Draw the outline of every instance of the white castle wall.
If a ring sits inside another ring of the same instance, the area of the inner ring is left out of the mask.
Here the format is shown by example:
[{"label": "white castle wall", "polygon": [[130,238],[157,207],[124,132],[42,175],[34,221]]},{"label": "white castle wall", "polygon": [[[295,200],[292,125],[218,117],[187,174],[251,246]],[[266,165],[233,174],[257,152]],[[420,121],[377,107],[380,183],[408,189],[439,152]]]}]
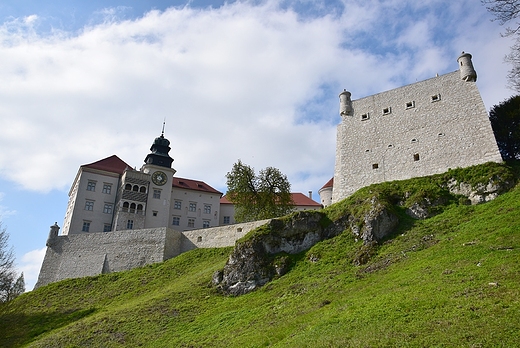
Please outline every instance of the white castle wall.
[{"label": "white castle wall", "polygon": [[58,225],[52,226],[48,241],[46,253],[35,288],[54,282],[70,278],[76,278],[133,269],[145,265],[164,261],[192,249],[233,246],[236,241],[255,228],[269,222],[271,220],[262,220],[253,222],[182,232],[163,227],[147,229],[91,233],[72,234],[58,236]]},{"label": "white castle wall", "polygon": [[446,172],[449,168],[466,167],[491,161],[502,162],[483,101],[475,83],[462,80],[458,71],[420,82],[356,100],[351,103],[352,110],[342,113],[342,120],[337,129],[337,143],[333,193],[333,203],[345,198],[357,190],[368,185],[385,181],[400,180]]}]

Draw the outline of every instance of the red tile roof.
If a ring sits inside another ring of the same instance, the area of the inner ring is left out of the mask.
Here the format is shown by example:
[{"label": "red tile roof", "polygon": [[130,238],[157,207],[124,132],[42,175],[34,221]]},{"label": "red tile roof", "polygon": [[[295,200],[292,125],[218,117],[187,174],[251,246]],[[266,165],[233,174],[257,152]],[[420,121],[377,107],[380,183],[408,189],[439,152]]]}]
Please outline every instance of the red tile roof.
[{"label": "red tile roof", "polygon": [[122,175],[127,168],[131,169],[131,167],[117,156],[113,155],[106,158],[92,163],[80,166],[83,168],[87,168],[105,171],[115,173]]},{"label": "red tile roof", "polygon": [[334,178],[332,178],[318,191],[322,191],[321,190],[326,188],[333,187],[333,184]]},{"label": "red tile roof", "polygon": [[198,191],[200,191],[222,195],[223,194],[205,183],[201,181],[183,178],[175,177],[173,179],[173,187],[176,188],[180,188]]},{"label": "red tile roof", "polygon": [[307,196],[301,193],[291,193],[291,196],[295,206],[310,206],[321,207],[321,204],[316,202]]},{"label": "red tile roof", "polygon": [[[293,201],[295,206],[310,206],[321,207],[321,204],[316,202],[307,196],[301,193],[291,193],[291,197]],[[226,196],[223,196],[220,200],[220,204],[234,204],[226,198]]]}]

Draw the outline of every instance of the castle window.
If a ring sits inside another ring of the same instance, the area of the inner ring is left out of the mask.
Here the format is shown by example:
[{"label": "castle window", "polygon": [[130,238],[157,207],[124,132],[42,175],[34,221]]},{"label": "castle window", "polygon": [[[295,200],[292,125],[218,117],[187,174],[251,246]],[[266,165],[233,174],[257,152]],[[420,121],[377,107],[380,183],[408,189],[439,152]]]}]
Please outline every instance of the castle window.
[{"label": "castle window", "polygon": [[180,224],[180,217],[174,216],[172,221],[172,225],[179,226]]},{"label": "castle window", "polygon": [[207,214],[211,214],[211,205],[205,204],[204,207],[204,213]]},{"label": "castle window", "polygon": [[121,209],[125,212],[127,212],[129,208],[129,204],[128,202],[124,202],[123,205],[123,209]]},{"label": "castle window", "polygon": [[153,196],[153,198],[158,199],[160,199],[161,195],[161,190],[154,189]]},{"label": "castle window", "polygon": [[406,109],[410,109],[415,107],[415,102],[413,101],[409,101],[411,102],[407,102],[406,105]]},{"label": "castle window", "polygon": [[110,232],[111,230],[111,225],[109,224],[104,224],[103,232]]},{"label": "castle window", "polygon": [[379,167],[378,168],[378,163],[374,163],[373,165],[372,163],[372,169],[378,169]]},{"label": "castle window", "polygon": [[179,209],[180,211],[182,204],[182,202],[178,200],[175,200],[174,203],[174,209]]},{"label": "castle window", "polygon": [[415,139],[414,137],[411,141],[412,143],[416,143],[417,141],[416,137]]},{"label": "castle window", "polygon": [[239,233],[243,231],[243,229],[241,228],[237,228],[237,232],[239,232]]},{"label": "castle window", "polygon": [[138,204],[137,207],[137,212],[138,214],[142,214],[143,209],[143,205],[142,204]]},{"label": "castle window", "polygon": [[83,221],[82,230],[82,232],[89,232],[91,222],[89,221]]},{"label": "castle window", "polygon": [[113,205],[108,203],[105,203],[104,206],[103,212],[107,214],[112,214],[113,209]]},{"label": "castle window", "polygon": [[368,153],[370,152],[370,149],[366,149],[365,152]]},{"label": "castle window", "polygon": [[414,161],[419,161],[420,159],[420,158],[419,154],[414,154]]},{"label": "castle window", "polygon": [[139,186],[138,185],[134,185],[132,191],[137,192],[139,191]]},{"label": "castle window", "polygon": [[436,94],[436,95],[431,96],[431,102],[436,102],[440,100],[441,98],[440,94]]},{"label": "castle window", "polygon": [[158,214],[158,211],[153,211],[152,214],[155,218]]},{"label": "castle window", "polygon": [[126,228],[129,229],[133,229],[134,221],[132,220],[127,220],[127,224]]},{"label": "castle window", "polygon": [[85,210],[92,211],[93,211],[94,203],[94,201],[89,201],[87,200],[85,204]]},{"label": "castle window", "polygon": [[105,183],[103,185],[102,193],[109,194],[111,194],[111,186],[113,185]]},{"label": "castle window", "polygon": [[135,203],[131,203],[130,206],[130,211],[131,213],[135,213],[136,208],[136,204]]},{"label": "castle window", "polygon": [[439,138],[440,137],[444,137],[446,135],[443,133],[438,133]]},{"label": "castle window", "polygon": [[132,185],[130,184],[126,184],[125,186],[125,190],[129,190],[129,192],[132,188]]},{"label": "castle window", "polygon": [[383,115],[386,115],[391,113],[391,107],[386,107],[388,108],[385,108],[381,111],[383,111]]},{"label": "castle window", "polygon": [[210,226],[210,221],[208,220],[203,220],[203,228],[209,228]]},{"label": "castle window", "polygon": [[224,216],[223,219],[223,224],[230,224],[230,216]]},{"label": "castle window", "polygon": [[193,228],[195,223],[195,219],[191,218],[189,218],[188,221],[187,227],[192,228]]},{"label": "castle window", "polygon": [[197,238],[197,242],[200,242],[198,243],[202,242],[202,236],[198,236]]},{"label": "castle window", "polygon": [[192,212],[196,212],[196,209],[197,203],[193,202],[190,202],[189,205],[189,211]]},{"label": "castle window", "polygon": [[95,191],[96,182],[92,181],[88,181],[87,186],[87,191]]},{"label": "castle window", "polygon": [[363,114],[362,113],[361,118],[362,121],[370,119],[369,118],[369,113],[365,113],[367,114]]},{"label": "castle window", "polygon": [[393,144],[389,144],[388,147],[389,148],[393,148]]},{"label": "castle window", "polygon": [[141,188],[140,186],[139,192],[144,193],[146,193],[146,188],[147,187],[143,186]]}]

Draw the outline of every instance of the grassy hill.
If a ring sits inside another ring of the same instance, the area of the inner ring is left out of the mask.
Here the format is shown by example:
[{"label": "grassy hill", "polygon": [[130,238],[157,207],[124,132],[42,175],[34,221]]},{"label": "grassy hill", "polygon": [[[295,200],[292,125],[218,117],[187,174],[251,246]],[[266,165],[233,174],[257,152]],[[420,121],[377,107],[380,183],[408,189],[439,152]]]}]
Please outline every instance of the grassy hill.
[{"label": "grassy hill", "polygon": [[[520,344],[520,185],[491,202],[475,206],[450,203],[436,216],[423,220],[414,220],[401,211],[399,228],[393,237],[376,246],[366,247],[348,231],[336,237],[317,244],[308,251],[292,256],[291,271],[254,292],[238,297],[222,296],[210,285],[212,274],[224,266],[232,248],[194,250],[166,262],[130,271],[54,283],[23,295],[0,309],[0,347],[11,347],[268,347],[514,347]],[[368,262],[359,267],[354,265],[361,253],[368,255]]]}]

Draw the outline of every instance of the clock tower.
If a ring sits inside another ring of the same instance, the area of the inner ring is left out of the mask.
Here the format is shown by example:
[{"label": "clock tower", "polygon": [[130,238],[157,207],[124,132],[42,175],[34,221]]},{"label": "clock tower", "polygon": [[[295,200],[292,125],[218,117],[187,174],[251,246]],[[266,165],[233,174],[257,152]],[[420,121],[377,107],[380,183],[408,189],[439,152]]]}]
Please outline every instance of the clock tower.
[{"label": "clock tower", "polygon": [[164,137],[164,128],[162,134],[155,139],[150,149],[151,152],[146,156],[144,164],[139,171],[130,169],[126,170],[121,179],[120,191],[118,197],[116,213],[114,217],[114,230],[137,229],[163,227],[168,227],[170,223],[169,215],[172,194],[173,178],[176,170],[171,167],[173,159],[169,154],[170,148],[170,141]]}]

